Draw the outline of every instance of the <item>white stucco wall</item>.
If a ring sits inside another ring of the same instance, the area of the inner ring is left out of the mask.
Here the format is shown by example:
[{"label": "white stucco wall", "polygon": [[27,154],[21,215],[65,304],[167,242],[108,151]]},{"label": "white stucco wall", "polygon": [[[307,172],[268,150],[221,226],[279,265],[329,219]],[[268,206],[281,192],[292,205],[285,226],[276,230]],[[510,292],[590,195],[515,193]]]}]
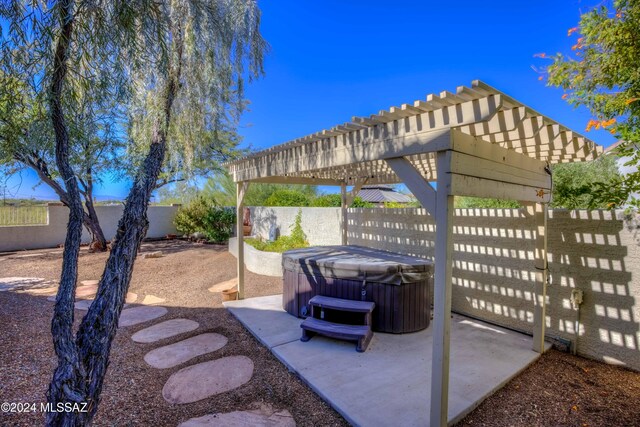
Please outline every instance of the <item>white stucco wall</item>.
[{"label": "white stucco wall", "polygon": [[[44,225],[16,226],[0,227],[0,252],[55,247],[64,243],[68,218],[68,208],[54,205],[48,207],[48,223]],[[177,232],[173,222],[178,206],[150,206],[148,209],[149,229],[146,237],[153,238],[162,237],[168,234]],[[118,222],[122,214],[123,206],[95,206],[105,237],[109,240],[115,236]],[[83,229],[83,243],[88,243],[90,239],[89,234]]]},{"label": "white stucco wall", "polygon": [[[303,209],[301,225],[309,241],[313,245],[334,245],[341,244],[341,239],[339,231],[341,213],[339,208],[312,208],[308,207]],[[295,218],[301,208],[285,207],[251,207],[252,234],[264,238],[268,238],[270,228],[271,224],[275,223],[278,229],[278,235],[289,235],[291,228],[295,222]]]},{"label": "white stucco wall", "polygon": [[[245,267],[251,272],[262,275],[276,277],[282,277],[283,273],[282,264],[282,254],[280,253],[260,251],[248,244],[244,242],[244,257]],[[229,252],[237,258],[237,252],[238,244],[236,236],[229,239]]]}]

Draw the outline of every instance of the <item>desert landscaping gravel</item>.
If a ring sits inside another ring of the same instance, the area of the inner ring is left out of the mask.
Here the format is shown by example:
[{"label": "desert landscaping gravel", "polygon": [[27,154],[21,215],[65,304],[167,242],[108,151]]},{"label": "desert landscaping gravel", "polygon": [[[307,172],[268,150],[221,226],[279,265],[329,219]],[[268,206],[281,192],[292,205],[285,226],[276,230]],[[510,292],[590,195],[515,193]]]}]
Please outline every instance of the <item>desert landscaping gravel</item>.
[{"label": "desert landscaping gravel", "polygon": [[[189,419],[210,414],[270,408],[274,411],[289,411],[299,426],[347,425],[345,421],[278,361],[267,349],[257,342],[221,304],[221,294],[209,292],[209,287],[236,277],[236,262],[224,246],[206,245],[175,240],[145,243],[136,262],[130,289],[140,303],[148,295],[167,300],[161,304],[169,312],[158,319],[119,329],[111,353],[111,360],[98,413],[93,424],[97,426],[175,426]],[[549,352],[486,401],[458,424],[464,426],[640,426],[640,373],[555,351]],[[46,296],[4,291],[0,296],[0,402],[40,403],[46,401],[46,391],[55,362],[49,330],[53,305]],[[187,366],[231,356],[246,356],[254,362],[253,378],[240,387],[191,404],[168,404],[162,396],[162,389],[171,375]],[[228,344],[213,352],[199,356],[173,368],[158,370],[145,363],[144,357],[149,351],[203,333],[216,333],[228,338]],[[60,274],[61,249],[0,253],[0,276],[38,277],[56,281]],[[200,323],[196,329],[152,343],[136,343],[130,338],[133,334],[154,324],[178,318],[189,319]],[[246,271],[246,297],[278,294],[282,292],[281,278],[260,276]],[[100,278],[107,253],[92,254],[82,248],[79,267],[79,280],[91,280]],[[0,414],[0,425],[15,426],[41,425],[44,419],[42,413]],[[145,258],[144,253],[163,252],[161,258]],[[76,310],[76,326],[86,312]]]}]

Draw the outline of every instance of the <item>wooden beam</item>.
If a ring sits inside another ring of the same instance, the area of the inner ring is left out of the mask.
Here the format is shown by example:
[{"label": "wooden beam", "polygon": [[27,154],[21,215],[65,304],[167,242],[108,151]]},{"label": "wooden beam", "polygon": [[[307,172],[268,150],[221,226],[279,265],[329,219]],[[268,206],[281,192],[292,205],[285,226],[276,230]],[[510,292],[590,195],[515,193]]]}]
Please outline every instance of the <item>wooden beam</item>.
[{"label": "wooden beam", "polygon": [[429,183],[411,163],[410,161],[402,157],[385,160],[387,165],[391,168],[423,206],[432,216],[436,216],[436,191]]},{"label": "wooden beam", "polygon": [[451,296],[452,290],[452,262],[453,242],[452,237],[453,209],[453,197],[450,192],[450,177],[449,170],[451,162],[451,152],[438,152],[437,157],[438,174],[436,202],[436,236],[434,286],[434,311],[433,334],[431,388],[430,427],[443,427],[447,425],[448,415],[448,403],[450,352]]},{"label": "wooden beam", "polygon": [[262,183],[277,184],[292,184],[315,185],[338,186],[344,181],[336,179],[316,178],[307,177],[289,176],[274,176],[272,177],[262,178],[251,180],[250,182]]},{"label": "wooden beam", "polygon": [[341,241],[342,245],[347,245],[348,239],[348,223],[347,212],[348,214],[347,194],[346,183],[342,183],[341,188]]},{"label": "wooden beam", "polygon": [[535,352],[542,353],[546,350],[544,345],[546,322],[546,306],[548,274],[547,230],[548,214],[547,205],[542,203],[531,203],[526,205],[527,214],[534,219],[536,230],[535,269],[535,287],[534,310],[533,343],[532,347]]},{"label": "wooden beam", "polygon": [[549,189],[505,182],[451,173],[451,190],[453,195],[487,198],[493,198],[546,203],[550,201],[551,194]]},{"label": "wooden beam", "polygon": [[377,125],[334,136],[327,133],[318,136],[323,147],[312,152],[304,152],[299,145],[293,145],[274,152],[269,152],[230,164],[229,167],[236,182],[292,174],[396,157],[402,157],[429,152],[434,152],[448,149],[450,144],[449,130],[453,127],[486,120],[495,114],[501,107],[500,96],[489,97],[460,103],[453,106],[446,106],[434,111],[414,115],[406,118],[402,126],[397,126],[391,123]]},{"label": "wooden beam", "polygon": [[480,178],[490,179],[496,181],[504,182],[523,185],[540,188],[547,190],[551,189],[551,182],[550,175],[545,171],[533,171],[519,168],[516,166],[503,161],[497,162],[469,155],[462,153],[452,152],[452,172]]},{"label": "wooden beam", "polygon": [[362,179],[357,179],[354,184],[354,186],[351,191],[347,193],[346,198],[346,202],[347,208],[350,207],[359,192],[364,185],[368,182],[369,178],[366,178]]},{"label": "wooden beam", "polygon": [[457,152],[466,154],[483,159],[489,160],[493,162],[501,163],[524,170],[540,173],[545,173],[546,162],[542,161],[500,146],[484,140],[482,138],[469,135],[462,132],[454,128],[451,132],[451,149]]},{"label": "wooden beam", "polygon": [[244,298],[244,250],[243,227],[243,204],[246,193],[249,186],[249,182],[238,182],[236,185],[237,192],[236,213],[236,232],[238,248],[237,249],[237,264],[238,296],[239,300]]}]

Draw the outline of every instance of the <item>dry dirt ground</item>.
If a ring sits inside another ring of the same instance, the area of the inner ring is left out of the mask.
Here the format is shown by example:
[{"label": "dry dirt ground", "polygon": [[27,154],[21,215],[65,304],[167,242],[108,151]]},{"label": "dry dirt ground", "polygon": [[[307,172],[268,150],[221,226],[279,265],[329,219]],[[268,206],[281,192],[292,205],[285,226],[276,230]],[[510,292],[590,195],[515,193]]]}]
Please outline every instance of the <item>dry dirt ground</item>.
[{"label": "dry dirt ground", "polygon": [[[223,246],[199,245],[180,241],[144,243],[141,253],[162,250],[165,257],[144,259],[141,255],[136,262],[130,291],[138,294],[138,302],[147,294],[165,298],[169,313],[158,320],[119,330],[115,340],[99,411],[94,426],[174,426],[190,418],[212,413],[254,409],[265,403],[276,409],[287,409],[294,417],[298,425],[346,425],[345,421],[281,364],[240,325],[221,305],[221,296],[207,291],[212,285],[235,277],[235,260]],[[551,350],[502,389],[485,401],[459,424],[463,426],[640,426],[640,373]],[[53,306],[45,297],[13,292],[0,292],[0,402],[44,402],[48,382],[55,363],[49,332],[49,324]],[[239,388],[192,404],[170,405],[161,396],[162,387],[170,375],[184,366],[231,355],[246,355],[255,363],[254,378]],[[176,341],[172,338],[152,344],[135,343],[130,339],[133,333],[159,321],[181,317],[200,322],[199,329],[179,337],[184,338],[206,332],[217,332],[229,338],[228,344],[216,352],[201,356],[175,368],[158,370],[147,365],[142,358],[149,350]],[[0,254],[0,276],[40,277],[55,281],[60,273],[61,249]],[[281,279],[261,276],[246,272],[246,297],[282,293]],[[84,248],[80,257],[79,280],[99,279],[107,254],[89,254]],[[0,415],[0,425],[40,425],[44,419],[42,413]],[[76,324],[85,312],[76,311]]]}]

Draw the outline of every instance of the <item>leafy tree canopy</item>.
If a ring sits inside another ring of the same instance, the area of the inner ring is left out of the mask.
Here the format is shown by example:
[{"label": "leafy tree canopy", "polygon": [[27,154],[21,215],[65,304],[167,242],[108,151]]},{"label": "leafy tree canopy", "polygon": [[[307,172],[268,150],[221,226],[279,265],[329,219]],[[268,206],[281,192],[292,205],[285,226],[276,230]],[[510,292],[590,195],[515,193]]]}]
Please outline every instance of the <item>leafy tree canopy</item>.
[{"label": "leafy tree canopy", "polygon": [[616,163],[616,157],[611,155],[604,155],[594,161],[558,164],[553,166],[553,195],[550,207],[573,209],[591,209],[608,208],[608,202],[594,194],[594,188],[601,186],[614,186],[621,180]]},{"label": "leafy tree canopy", "polygon": [[[568,36],[576,38],[570,54],[559,53],[551,57],[553,63],[547,67],[549,85],[563,88],[566,92],[563,96],[572,106],[586,106],[595,117],[586,124],[586,130],[607,130],[622,140],[617,149],[618,155],[630,157],[628,165],[640,165],[640,66],[640,0],[609,0],[583,14],[577,27],[568,30]],[[606,206],[612,208],[624,205],[632,193],[640,191],[640,171],[610,180],[595,183],[591,191],[591,206]],[[630,202],[636,206],[640,206],[640,201]],[[545,54],[537,55],[546,58]]]}]

